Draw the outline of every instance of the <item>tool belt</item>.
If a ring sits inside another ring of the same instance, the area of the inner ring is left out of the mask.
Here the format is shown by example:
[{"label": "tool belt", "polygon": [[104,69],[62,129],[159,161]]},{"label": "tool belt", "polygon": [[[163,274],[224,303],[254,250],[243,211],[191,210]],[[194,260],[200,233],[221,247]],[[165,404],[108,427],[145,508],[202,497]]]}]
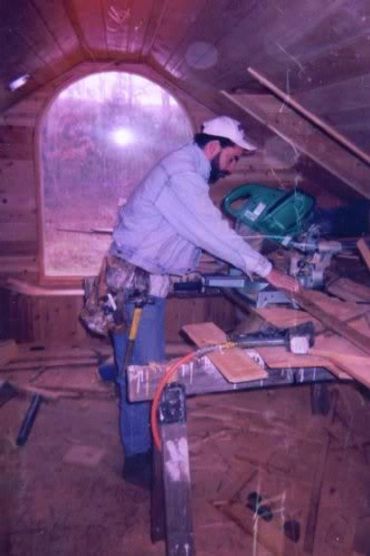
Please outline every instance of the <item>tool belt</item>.
[{"label": "tool belt", "polygon": [[102,336],[108,336],[110,332],[127,330],[129,325],[129,319],[125,312],[125,303],[133,294],[140,296],[149,292],[150,277],[148,272],[118,257],[109,254],[104,257],[98,276],[85,279],[84,284],[85,293],[84,304],[79,316],[82,323],[90,332]]}]

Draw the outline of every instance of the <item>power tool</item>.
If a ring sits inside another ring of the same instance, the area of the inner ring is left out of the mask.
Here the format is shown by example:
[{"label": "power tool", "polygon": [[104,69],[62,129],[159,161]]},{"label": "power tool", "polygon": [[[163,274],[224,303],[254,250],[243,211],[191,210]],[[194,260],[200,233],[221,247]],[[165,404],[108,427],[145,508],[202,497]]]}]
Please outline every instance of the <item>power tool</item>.
[{"label": "power tool", "polygon": [[315,204],[315,199],[306,193],[297,188],[288,191],[269,187],[261,184],[244,184],[231,191],[223,200],[222,207],[225,214],[234,218],[239,229],[244,226],[270,240],[285,247],[293,250],[289,272],[293,276],[306,288],[321,288],[324,283],[324,271],[328,267],[333,256],[342,250],[342,243],[335,241],[322,240],[319,226],[313,223]]}]

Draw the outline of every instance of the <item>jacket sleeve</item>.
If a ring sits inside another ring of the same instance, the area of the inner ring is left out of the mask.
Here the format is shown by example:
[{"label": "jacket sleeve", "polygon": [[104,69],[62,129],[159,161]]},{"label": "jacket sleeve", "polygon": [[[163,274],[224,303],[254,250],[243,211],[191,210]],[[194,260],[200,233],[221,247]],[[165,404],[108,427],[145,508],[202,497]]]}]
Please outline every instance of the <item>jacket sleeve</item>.
[{"label": "jacket sleeve", "polygon": [[267,259],[250,246],[234,231],[223,217],[221,212],[213,203],[209,196],[209,186],[196,172],[182,172],[169,177],[156,199],[155,204],[157,208],[178,234],[196,246],[242,270],[245,274],[253,272],[264,277],[271,271],[272,265]]}]

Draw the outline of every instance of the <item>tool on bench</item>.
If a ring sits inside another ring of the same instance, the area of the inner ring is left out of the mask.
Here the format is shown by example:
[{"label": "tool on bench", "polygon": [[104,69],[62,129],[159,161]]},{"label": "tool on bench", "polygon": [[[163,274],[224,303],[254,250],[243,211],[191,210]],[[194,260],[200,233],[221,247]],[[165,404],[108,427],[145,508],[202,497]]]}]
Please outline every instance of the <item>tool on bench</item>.
[{"label": "tool on bench", "polygon": [[306,354],[310,347],[314,346],[314,326],[312,322],[308,322],[282,331],[272,327],[260,332],[253,334],[232,334],[229,339],[235,343],[240,347],[248,349],[263,347],[284,346],[290,351],[295,354]]},{"label": "tool on bench", "polygon": [[342,242],[322,239],[320,226],[313,223],[315,205],[315,201],[311,196],[296,188],[288,191],[273,188],[259,184],[245,184],[234,189],[224,198],[222,206],[225,213],[236,220],[236,228],[241,232],[243,226],[258,233],[263,237],[293,251],[289,272],[293,276],[306,288],[321,288],[324,283],[324,273],[331,261],[332,257],[342,251],[344,247]]},{"label": "tool on bench", "polygon": [[234,218],[240,223],[285,246],[289,245],[293,239],[303,232],[308,226],[312,218],[315,201],[311,196],[296,188],[289,191],[273,188],[259,184],[245,184],[234,189],[226,196],[223,202],[223,211]]}]

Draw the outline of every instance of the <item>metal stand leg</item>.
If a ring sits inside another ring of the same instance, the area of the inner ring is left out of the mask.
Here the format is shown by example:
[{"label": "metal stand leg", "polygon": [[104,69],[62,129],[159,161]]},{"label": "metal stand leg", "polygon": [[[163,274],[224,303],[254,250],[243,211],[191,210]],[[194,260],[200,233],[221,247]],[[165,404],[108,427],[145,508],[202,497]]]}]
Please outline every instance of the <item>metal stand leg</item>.
[{"label": "metal stand leg", "polygon": [[191,505],[191,486],[186,422],[185,389],[182,384],[171,384],[165,389],[160,407],[159,416],[161,427],[163,481],[164,491],[166,544],[166,556],[195,556],[193,533]]}]

